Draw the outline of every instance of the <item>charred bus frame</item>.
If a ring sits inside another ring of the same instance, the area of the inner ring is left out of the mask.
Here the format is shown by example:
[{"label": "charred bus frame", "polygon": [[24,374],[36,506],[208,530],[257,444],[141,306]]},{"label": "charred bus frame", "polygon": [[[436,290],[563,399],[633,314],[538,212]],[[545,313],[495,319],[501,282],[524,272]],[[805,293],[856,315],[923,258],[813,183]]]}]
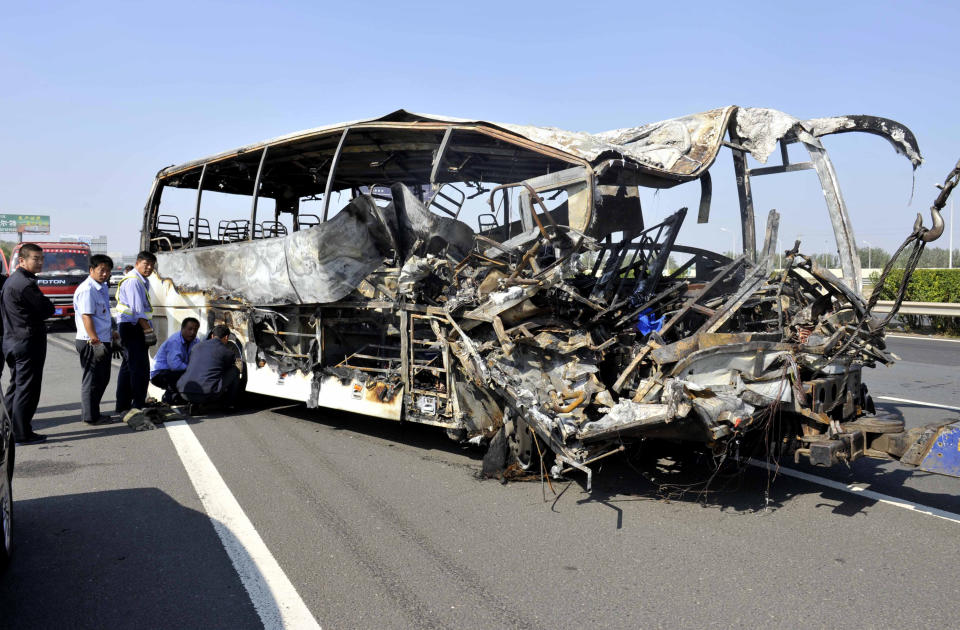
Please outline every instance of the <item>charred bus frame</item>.
[{"label": "charred bus frame", "polygon": [[[904,429],[901,421],[854,425],[873,411],[859,368],[891,359],[883,350],[881,329],[848,344],[844,327],[865,313],[853,228],[830,160],[819,137],[854,130],[883,136],[916,167],[921,160],[916,140],[906,127],[887,119],[859,115],[801,121],[775,110],[728,107],[659,123],[595,134],[395,112],[382,118],[309,130],[159,171],[145,209],[141,245],[158,254],[158,274],[150,280],[161,341],[187,316],[232,327],[248,390],[388,419],[439,425],[457,439],[487,440],[501,432],[521,466],[529,465],[536,440],[557,454],[558,469],[579,468],[632,442],[660,436],[716,444],[763,422],[764,415],[784,409],[798,418],[789,449],[827,462],[869,454],[869,440]],[[778,282],[771,275],[778,216],[771,212],[763,245],[758,251],[750,178],[813,169],[820,179],[845,278],[841,282],[793,250]],[[675,244],[686,208],[653,227],[644,224],[638,188],[664,188],[700,181],[699,223],[709,222],[712,193],[710,170],[722,146],[733,151],[744,251],[738,259]],[[221,222],[215,236],[200,212],[204,190],[250,196],[249,216]],[[196,189],[196,202],[184,233],[178,218],[160,210],[167,188]],[[487,195],[490,211],[478,215],[476,231],[460,219],[468,197]],[[670,276],[663,273],[670,252],[684,252],[692,258]],[[747,154],[763,162],[779,146],[781,165],[747,168]],[[801,144],[810,160],[791,164],[786,147]],[[261,200],[273,200],[273,219],[259,222]],[[301,213],[303,200],[321,201],[320,215]],[[333,194],[350,192],[343,208],[331,207]]]}]

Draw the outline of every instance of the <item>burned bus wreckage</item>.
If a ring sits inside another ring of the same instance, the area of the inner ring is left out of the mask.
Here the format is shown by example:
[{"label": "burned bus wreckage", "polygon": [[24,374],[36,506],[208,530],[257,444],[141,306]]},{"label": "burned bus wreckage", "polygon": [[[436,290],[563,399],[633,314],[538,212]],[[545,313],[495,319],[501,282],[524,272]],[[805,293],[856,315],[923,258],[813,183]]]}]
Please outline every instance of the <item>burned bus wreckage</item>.
[{"label": "burned bus wreckage", "polygon": [[[314,129],[159,171],[145,211],[142,245],[158,255],[158,273],[150,279],[158,336],[170,335],[190,315],[209,325],[225,322],[234,332],[247,390],[363,414],[442,427],[452,438],[486,444],[523,470],[551,452],[554,475],[580,469],[590,479],[592,462],[647,441],[666,439],[721,449],[733,439],[762,435],[767,447],[823,466],[873,455],[956,475],[958,468],[933,452],[960,433],[958,425],[905,429],[902,418],[878,415],[862,377],[862,368],[893,362],[883,341],[885,322],[871,316],[860,286],[861,273],[853,230],[822,135],[856,131],[880,135],[916,168],[922,160],[913,134],[898,122],[866,115],[800,120],[773,110],[732,106],[649,125],[597,134],[396,112],[382,118]],[[843,272],[841,281],[793,246],[776,269],[778,214],[771,210],[758,244],[750,182],[753,176],[813,169],[820,180]],[[735,258],[680,244],[683,224],[711,219],[711,167],[724,147],[733,153],[744,248]],[[688,182],[701,191],[695,215],[683,207],[653,226],[645,221],[638,190],[671,188]],[[243,200],[242,210],[214,225],[203,208],[212,194]],[[939,214],[948,188],[932,211],[933,228],[917,223],[912,237],[919,248],[944,230]],[[179,215],[166,201],[176,188],[194,191]],[[748,169],[747,154],[763,164],[778,148],[782,164]],[[792,164],[786,147],[800,145],[810,160]],[[687,258],[668,272],[670,255]]]}]

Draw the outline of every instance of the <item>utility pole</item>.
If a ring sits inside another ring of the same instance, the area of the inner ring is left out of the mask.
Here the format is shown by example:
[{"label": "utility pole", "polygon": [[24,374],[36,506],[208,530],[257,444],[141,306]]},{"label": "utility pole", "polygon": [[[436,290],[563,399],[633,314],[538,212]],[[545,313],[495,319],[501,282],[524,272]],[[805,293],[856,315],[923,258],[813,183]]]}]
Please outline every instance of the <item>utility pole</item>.
[{"label": "utility pole", "polygon": [[868,269],[872,269],[872,263],[871,265],[872,259],[871,257],[872,253],[872,244],[867,241],[864,238],[863,242],[868,246],[868,266],[867,264]]},{"label": "utility pole", "polygon": [[953,238],[954,216],[954,204],[952,199],[950,205],[950,223],[948,262],[948,268],[952,269],[953,247]]},{"label": "utility pole", "polygon": [[731,237],[731,257],[736,259],[736,247],[735,249],[736,236],[735,232],[724,227],[719,227],[719,231],[730,233]]}]

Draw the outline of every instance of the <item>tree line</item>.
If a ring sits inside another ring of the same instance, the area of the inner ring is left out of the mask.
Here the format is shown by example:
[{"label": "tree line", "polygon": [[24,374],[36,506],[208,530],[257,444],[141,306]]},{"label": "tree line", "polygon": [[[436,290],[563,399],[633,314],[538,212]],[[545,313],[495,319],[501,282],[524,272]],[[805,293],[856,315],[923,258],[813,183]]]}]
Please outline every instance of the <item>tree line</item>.
[{"label": "tree line", "polygon": [[[858,248],[861,267],[865,269],[870,268],[878,269],[884,267],[892,257],[892,253],[879,247]],[[928,247],[924,249],[921,255],[918,267],[923,268],[947,268],[949,261],[949,250],[945,248]],[[831,268],[840,268],[840,263],[838,253],[818,253],[810,256],[822,267]],[[894,265],[894,269],[901,269],[905,267],[908,252],[904,252]],[[953,268],[960,268],[960,249],[954,249],[953,256]],[[728,251],[723,254],[731,258],[736,257],[732,252]],[[801,253],[805,253],[801,245]]]},{"label": "tree line", "polygon": [[[917,267],[924,268],[948,268],[949,256],[949,250],[945,248],[927,246],[922,253]],[[889,262],[893,253],[878,247],[871,247],[859,249],[861,268],[882,268]],[[820,256],[833,261],[830,267],[839,267],[838,255],[834,254],[821,254],[818,258],[818,263],[823,264],[819,259]],[[905,268],[908,252],[904,252],[894,264],[894,268]],[[956,249],[953,252],[953,267],[960,267],[960,250]]]}]

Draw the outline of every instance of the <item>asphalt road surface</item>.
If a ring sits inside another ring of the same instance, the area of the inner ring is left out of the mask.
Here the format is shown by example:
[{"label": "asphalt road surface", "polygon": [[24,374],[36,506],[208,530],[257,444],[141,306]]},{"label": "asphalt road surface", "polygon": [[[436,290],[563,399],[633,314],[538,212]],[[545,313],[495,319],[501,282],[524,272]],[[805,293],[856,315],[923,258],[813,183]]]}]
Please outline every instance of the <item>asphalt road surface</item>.
[{"label": "asphalt road surface", "polygon": [[[259,628],[301,611],[297,626],[333,628],[675,628],[782,627],[955,628],[960,582],[957,544],[960,522],[913,511],[814,483],[748,468],[740,475],[715,479],[708,494],[701,493],[695,466],[611,458],[595,473],[593,494],[586,494],[582,474],[544,488],[538,481],[501,484],[477,479],[481,453],[453,444],[439,431],[306,408],[277,399],[257,398],[244,413],[193,418],[186,425],[138,433],[122,425],[88,427],[79,422],[79,370],[68,332],[52,335],[36,429],[50,437],[44,445],[18,448],[15,480],[15,557],[0,581],[0,626],[14,628]],[[960,343],[922,339],[890,339],[889,346],[904,359],[893,367],[868,371],[866,379],[879,404],[899,408],[912,426],[960,414],[928,403],[960,407]],[[937,510],[960,513],[960,479],[918,473],[893,463],[858,461],[850,469],[797,468],[821,478],[851,483]],[[223,533],[237,522],[222,487],[249,523],[244,539]],[[274,575],[269,589],[255,588],[260,571]],[[114,386],[110,385],[104,407],[112,407]]]}]

